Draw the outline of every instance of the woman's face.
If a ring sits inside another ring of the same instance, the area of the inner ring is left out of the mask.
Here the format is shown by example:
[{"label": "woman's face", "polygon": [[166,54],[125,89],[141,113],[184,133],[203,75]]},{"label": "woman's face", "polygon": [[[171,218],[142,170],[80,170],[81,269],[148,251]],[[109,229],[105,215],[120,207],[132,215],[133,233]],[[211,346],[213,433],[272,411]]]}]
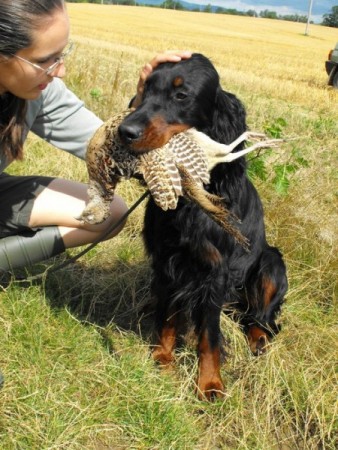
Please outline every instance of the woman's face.
[{"label": "woman's face", "polygon": [[[62,10],[56,9],[52,16],[46,16],[46,20],[42,24],[40,28],[36,29],[33,33],[32,45],[17,52],[16,56],[23,58],[45,69],[52,65],[62,52],[67,45],[69,36],[69,19],[66,10]],[[64,64],[60,64],[52,73],[48,74],[26,62],[14,57],[4,60],[0,58],[0,94],[9,92],[22,99],[31,100],[38,98],[42,92],[53,79],[55,77],[62,77],[66,74]]]}]

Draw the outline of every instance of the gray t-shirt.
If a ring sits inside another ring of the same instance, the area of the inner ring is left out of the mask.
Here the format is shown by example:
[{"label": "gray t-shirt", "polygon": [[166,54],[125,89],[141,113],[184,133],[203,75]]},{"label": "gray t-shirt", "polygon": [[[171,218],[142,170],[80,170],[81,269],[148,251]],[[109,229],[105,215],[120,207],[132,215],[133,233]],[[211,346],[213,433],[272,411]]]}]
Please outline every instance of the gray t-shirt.
[{"label": "gray t-shirt", "polygon": [[[51,144],[59,149],[64,150],[84,160],[87,145],[89,140],[103,122],[93,113],[84,107],[84,103],[70,91],[66,87],[62,80],[54,78],[53,82],[49,84],[38,99],[28,101],[28,107],[26,117],[26,127],[24,137],[26,139],[28,132],[31,131]],[[7,159],[0,148],[0,174],[8,164]]]}]

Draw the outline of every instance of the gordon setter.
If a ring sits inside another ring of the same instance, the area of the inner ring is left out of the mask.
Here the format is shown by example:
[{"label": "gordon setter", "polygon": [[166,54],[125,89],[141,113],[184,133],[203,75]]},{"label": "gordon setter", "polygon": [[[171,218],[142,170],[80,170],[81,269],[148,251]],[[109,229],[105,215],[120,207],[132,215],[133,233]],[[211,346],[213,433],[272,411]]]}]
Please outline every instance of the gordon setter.
[{"label": "gordon setter", "polygon": [[[223,310],[236,312],[240,324],[247,337],[249,346],[254,354],[264,353],[270,340],[279,330],[276,319],[287,290],[286,268],[279,250],[269,245],[266,240],[262,203],[257,192],[246,173],[246,160],[242,157],[230,163],[218,163],[211,171],[210,185],[204,186],[206,190],[223,198],[226,206],[239,220],[237,227],[251,244],[248,252],[195,204],[181,198],[175,210],[163,211],[150,199],[146,208],[144,228],[144,238],[147,251],[151,257],[153,270],[152,293],[156,301],[156,322],[157,340],[152,356],[163,366],[173,362],[175,345],[188,323],[192,323],[198,340],[199,370],[197,389],[200,398],[212,399],[223,395],[224,387],[220,373],[223,338],[220,327],[220,317]],[[236,96],[222,90],[218,73],[208,58],[200,54],[193,54],[191,58],[177,63],[163,63],[150,75],[146,82],[141,105],[124,120],[119,128],[120,137],[136,152],[163,146],[175,133],[194,127],[220,143],[229,144],[247,130],[245,108]],[[234,151],[242,149],[241,145]]]}]

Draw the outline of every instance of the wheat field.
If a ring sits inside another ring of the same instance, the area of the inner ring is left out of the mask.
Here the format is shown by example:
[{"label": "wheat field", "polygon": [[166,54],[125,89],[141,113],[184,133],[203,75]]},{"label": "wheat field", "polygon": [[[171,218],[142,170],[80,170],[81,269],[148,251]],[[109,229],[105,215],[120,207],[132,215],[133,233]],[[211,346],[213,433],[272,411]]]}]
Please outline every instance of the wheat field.
[{"label": "wheat field", "polygon": [[[100,244],[78,261],[37,281],[0,283],[0,368],[6,379],[0,394],[0,447],[5,450],[38,449],[97,450],[148,449],[171,450],[255,450],[334,449],[338,447],[337,400],[337,192],[338,91],[328,87],[324,64],[328,53],[337,40],[337,30],[310,24],[309,35],[304,35],[305,25],[265,19],[138,7],[79,4],[68,4],[75,51],[67,62],[66,83],[102,120],[125,108],[135,92],[140,68],[158,52],[168,49],[186,49],[207,55],[219,71],[223,88],[236,94],[246,106],[249,128],[276,136],[297,138],[272,151],[252,159],[249,172],[263,200],[269,242],[282,250],[287,266],[290,287],[281,317],[282,330],[265,356],[254,359],[237,324],[225,317],[221,320],[229,355],[222,368],[226,397],[211,404],[197,400],[194,393],[197,365],[195,350],[188,345],[177,352],[177,365],[172,373],[159,372],[149,356],[152,315],[149,293],[150,272],[141,237],[144,204],[132,214],[122,233],[111,241]],[[26,145],[24,161],[10,166],[11,174],[46,174],[86,181],[87,175],[84,163],[57,151],[31,134]],[[130,206],[144,190],[132,181],[120,183],[118,190]],[[75,254],[77,249],[24,271],[25,276],[40,273]]]}]

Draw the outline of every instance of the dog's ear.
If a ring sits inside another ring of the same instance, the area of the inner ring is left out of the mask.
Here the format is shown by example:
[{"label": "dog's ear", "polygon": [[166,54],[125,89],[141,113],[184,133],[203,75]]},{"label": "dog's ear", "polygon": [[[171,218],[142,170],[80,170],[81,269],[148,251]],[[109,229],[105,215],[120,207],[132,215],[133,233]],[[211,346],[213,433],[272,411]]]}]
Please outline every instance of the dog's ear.
[{"label": "dog's ear", "polygon": [[245,110],[243,105],[237,97],[229,92],[223,91],[221,87],[219,86],[216,93],[215,105],[211,132],[213,139],[217,140],[220,142],[228,144],[232,142],[244,132],[246,131],[246,125],[245,121],[246,115]]}]

